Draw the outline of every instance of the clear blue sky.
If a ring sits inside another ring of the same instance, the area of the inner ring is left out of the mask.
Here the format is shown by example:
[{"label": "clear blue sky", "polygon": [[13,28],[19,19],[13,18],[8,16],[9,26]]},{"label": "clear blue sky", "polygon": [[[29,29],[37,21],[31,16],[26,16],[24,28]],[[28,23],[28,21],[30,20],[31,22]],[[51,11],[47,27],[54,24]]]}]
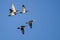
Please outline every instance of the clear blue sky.
[{"label": "clear blue sky", "polygon": [[[0,0],[0,40],[60,40],[60,0],[12,0],[14,1],[10,0]],[[15,16],[11,17],[8,17],[9,13],[9,9],[11,8],[12,1],[13,2],[16,8],[16,9],[21,10],[22,7],[21,7],[23,3],[26,7],[28,11],[29,10],[30,11],[26,14],[19,14]],[[25,22],[31,20],[31,19],[35,19],[37,21],[33,22],[33,27],[31,30],[28,26],[28,25],[25,24]],[[22,35],[21,31],[16,28],[20,26],[21,25],[25,25],[26,26],[25,31],[25,35]]]}]

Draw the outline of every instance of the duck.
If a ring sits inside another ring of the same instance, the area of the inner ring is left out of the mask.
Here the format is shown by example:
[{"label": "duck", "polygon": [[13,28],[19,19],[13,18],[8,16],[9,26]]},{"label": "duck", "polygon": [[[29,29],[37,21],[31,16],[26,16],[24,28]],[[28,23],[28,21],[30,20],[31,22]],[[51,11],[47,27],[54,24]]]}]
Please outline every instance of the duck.
[{"label": "duck", "polygon": [[21,26],[16,29],[20,29],[22,33],[23,34],[24,34],[24,30],[25,26],[21,25],[23,26]]},{"label": "duck", "polygon": [[28,12],[26,9],[25,5],[23,3],[22,7],[22,11],[20,13],[24,14]]},{"label": "duck", "polygon": [[13,8],[9,9],[10,13],[11,14],[7,16],[12,16],[16,15],[19,10],[16,10],[16,9],[13,3],[12,2],[12,7]]},{"label": "duck", "polygon": [[28,24],[31,29],[32,27],[32,22],[35,20],[30,20],[27,22],[25,23]]}]

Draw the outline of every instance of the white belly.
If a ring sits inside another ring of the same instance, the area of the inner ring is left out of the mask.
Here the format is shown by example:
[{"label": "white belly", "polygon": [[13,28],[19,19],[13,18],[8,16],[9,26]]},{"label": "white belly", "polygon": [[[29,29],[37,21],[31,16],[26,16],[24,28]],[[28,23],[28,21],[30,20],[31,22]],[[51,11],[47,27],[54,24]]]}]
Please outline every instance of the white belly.
[{"label": "white belly", "polygon": [[15,14],[13,12],[9,15],[14,16]]},{"label": "white belly", "polygon": [[22,13],[26,13],[26,9],[24,7],[22,10]]},{"label": "white belly", "polygon": [[26,13],[26,11],[23,11],[23,13]]}]

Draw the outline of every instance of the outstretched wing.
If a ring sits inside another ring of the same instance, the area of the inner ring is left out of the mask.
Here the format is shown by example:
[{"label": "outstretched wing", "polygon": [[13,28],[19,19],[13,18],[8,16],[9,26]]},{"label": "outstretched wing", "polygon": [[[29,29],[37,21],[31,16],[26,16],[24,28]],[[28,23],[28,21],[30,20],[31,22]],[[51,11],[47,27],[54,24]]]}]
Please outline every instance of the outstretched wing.
[{"label": "outstretched wing", "polygon": [[8,9],[10,10],[10,14],[11,13],[14,11],[12,9]]},{"label": "outstretched wing", "polygon": [[20,27],[16,28],[19,29],[20,29]]},{"label": "outstretched wing", "polygon": [[16,9],[13,3],[12,4],[12,8],[13,12],[16,12]]}]

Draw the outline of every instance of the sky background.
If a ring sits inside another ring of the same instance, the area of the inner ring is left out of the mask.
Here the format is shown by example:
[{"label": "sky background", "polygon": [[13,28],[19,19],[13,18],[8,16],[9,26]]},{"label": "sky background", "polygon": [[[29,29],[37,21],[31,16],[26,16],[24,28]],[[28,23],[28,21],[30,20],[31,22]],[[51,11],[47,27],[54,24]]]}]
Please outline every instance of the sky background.
[{"label": "sky background", "polygon": [[[60,40],[60,0],[0,0],[0,40]],[[10,7],[11,9],[11,5],[13,2],[14,4],[16,8],[16,9],[21,11],[22,7],[22,4],[24,4],[27,10],[30,10],[25,14],[20,14],[20,13],[15,16],[10,17],[7,15],[11,14],[9,12]],[[35,19],[35,22],[33,22],[33,26],[31,30],[28,25],[24,23],[30,20],[32,19]],[[25,28],[25,34],[23,35],[20,30],[19,30],[16,28],[22,25],[23,25],[27,26]]]}]

